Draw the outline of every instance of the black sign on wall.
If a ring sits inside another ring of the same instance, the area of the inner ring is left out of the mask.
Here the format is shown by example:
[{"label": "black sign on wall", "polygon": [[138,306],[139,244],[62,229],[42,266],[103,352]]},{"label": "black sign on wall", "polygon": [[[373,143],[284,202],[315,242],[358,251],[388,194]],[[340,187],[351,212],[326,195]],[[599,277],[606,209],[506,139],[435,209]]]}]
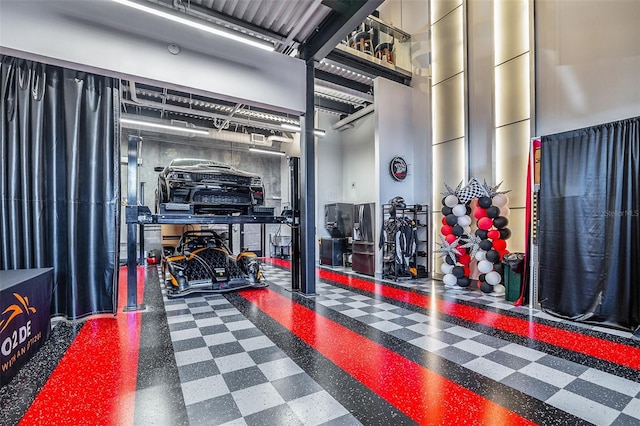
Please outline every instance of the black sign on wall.
[{"label": "black sign on wall", "polygon": [[389,167],[389,171],[393,179],[397,181],[403,181],[407,177],[408,167],[406,161],[401,156],[395,156],[390,162]]}]

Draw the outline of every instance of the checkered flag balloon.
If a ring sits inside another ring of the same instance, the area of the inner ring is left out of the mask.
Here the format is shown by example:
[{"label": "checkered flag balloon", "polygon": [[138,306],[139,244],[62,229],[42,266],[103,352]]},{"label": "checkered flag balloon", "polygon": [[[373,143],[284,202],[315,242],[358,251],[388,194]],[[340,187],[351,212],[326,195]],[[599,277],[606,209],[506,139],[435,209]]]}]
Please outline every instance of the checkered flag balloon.
[{"label": "checkered flag balloon", "polygon": [[477,178],[472,178],[466,186],[460,190],[458,194],[458,198],[460,202],[465,204],[473,199],[483,197],[488,195],[485,189],[482,185]]}]

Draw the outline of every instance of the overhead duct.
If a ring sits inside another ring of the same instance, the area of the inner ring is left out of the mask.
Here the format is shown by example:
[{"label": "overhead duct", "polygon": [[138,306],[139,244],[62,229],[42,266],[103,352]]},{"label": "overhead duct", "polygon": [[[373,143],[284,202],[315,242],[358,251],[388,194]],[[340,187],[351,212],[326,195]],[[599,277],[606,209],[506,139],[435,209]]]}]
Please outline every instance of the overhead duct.
[{"label": "overhead duct", "polygon": [[337,122],[332,125],[332,129],[337,130],[345,130],[350,123],[371,113],[375,111],[374,104],[371,104],[366,107],[352,114]]},{"label": "overhead duct", "polygon": [[216,140],[226,142],[245,144],[255,146],[270,147],[276,142],[293,143],[293,139],[282,136],[266,136],[256,133],[244,133],[213,129],[206,129],[198,128],[197,131],[207,130],[209,135],[200,135],[190,134],[183,129],[190,129],[188,122],[177,120],[169,120],[159,121],[143,120],[146,122],[168,126],[162,129],[153,129],[141,122],[138,116],[123,114],[122,117],[132,120],[136,120],[139,123],[125,122],[121,122],[121,127],[143,131],[151,131],[168,135],[180,136],[183,138],[196,138]]}]

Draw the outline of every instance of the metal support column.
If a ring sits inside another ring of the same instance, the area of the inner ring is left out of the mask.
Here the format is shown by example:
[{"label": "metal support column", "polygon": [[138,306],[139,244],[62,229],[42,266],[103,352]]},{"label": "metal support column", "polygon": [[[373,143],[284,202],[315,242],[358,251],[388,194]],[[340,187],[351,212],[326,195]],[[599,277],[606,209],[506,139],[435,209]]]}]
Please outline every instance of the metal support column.
[{"label": "metal support column", "polygon": [[128,166],[127,173],[128,177],[127,186],[128,193],[126,211],[127,235],[127,304],[123,311],[130,311],[141,310],[145,308],[143,304],[137,304],[137,261],[136,256],[137,234],[137,223],[138,209],[137,188],[138,146],[141,138],[137,136],[129,135],[128,140]]},{"label": "metal support column", "polygon": [[301,146],[302,161],[301,174],[301,221],[302,263],[303,267],[302,271],[301,292],[305,294],[314,294],[316,290],[316,284],[315,257],[316,249],[315,226],[315,137],[314,133],[315,125],[314,86],[315,71],[313,59],[309,58],[306,62],[306,100]]},{"label": "metal support column", "polygon": [[290,195],[292,215],[291,232],[291,261],[292,291],[300,291],[301,273],[300,238],[300,202],[299,179],[299,168],[300,158],[296,157],[289,157],[290,179]]}]

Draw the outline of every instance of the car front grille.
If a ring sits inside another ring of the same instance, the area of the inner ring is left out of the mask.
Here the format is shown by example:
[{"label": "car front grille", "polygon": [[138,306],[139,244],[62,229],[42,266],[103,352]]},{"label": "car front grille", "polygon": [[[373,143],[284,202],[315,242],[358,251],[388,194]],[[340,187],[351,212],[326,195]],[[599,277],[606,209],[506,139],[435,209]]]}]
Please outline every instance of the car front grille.
[{"label": "car front grille", "polygon": [[244,205],[251,204],[251,198],[249,194],[235,193],[216,193],[205,191],[200,191],[193,195],[193,200],[195,203],[224,205],[234,205],[232,204]]},{"label": "car front grille", "polygon": [[244,185],[249,186],[251,183],[251,178],[247,177],[229,174],[215,173],[191,173],[191,177],[194,182],[204,182],[227,183],[231,183],[239,185]]}]

